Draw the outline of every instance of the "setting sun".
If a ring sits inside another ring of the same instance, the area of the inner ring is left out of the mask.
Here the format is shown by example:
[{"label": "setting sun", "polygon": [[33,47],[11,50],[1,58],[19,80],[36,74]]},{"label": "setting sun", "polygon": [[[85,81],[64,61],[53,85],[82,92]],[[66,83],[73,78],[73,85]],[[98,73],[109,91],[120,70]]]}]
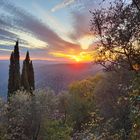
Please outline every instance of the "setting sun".
[{"label": "setting sun", "polygon": [[80,62],[82,60],[77,56],[72,55],[74,56],[72,56],[73,60],[75,60],[76,62]]}]

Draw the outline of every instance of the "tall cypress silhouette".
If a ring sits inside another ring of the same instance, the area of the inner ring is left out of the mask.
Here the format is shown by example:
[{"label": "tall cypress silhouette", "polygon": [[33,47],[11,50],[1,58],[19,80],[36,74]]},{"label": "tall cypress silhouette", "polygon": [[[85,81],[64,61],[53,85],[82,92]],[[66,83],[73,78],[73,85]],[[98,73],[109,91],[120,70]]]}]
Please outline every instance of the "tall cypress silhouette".
[{"label": "tall cypress silhouette", "polygon": [[23,64],[22,73],[20,77],[20,61],[19,48],[19,44],[17,40],[15,47],[14,45],[14,50],[11,54],[10,60],[9,71],[8,89],[8,97],[10,97],[14,92],[18,90],[22,87],[29,92],[30,92],[33,93],[31,92],[35,89],[34,72],[33,65],[31,60],[30,59],[29,53],[27,50],[25,61],[24,59]]},{"label": "tall cypress silhouette", "polygon": [[28,79],[28,71],[27,73],[28,69],[27,64],[25,60],[23,61],[23,65],[21,77],[21,86],[22,86],[24,90],[30,91],[30,87]]},{"label": "tall cypress silhouette", "polygon": [[19,45],[17,44],[19,44],[17,40],[15,47],[14,48],[14,54],[15,68],[15,77],[14,75],[15,83],[15,90],[16,92],[19,88],[20,90],[20,60],[19,49]]},{"label": "tall cypress silhouette", "polygon": [[9,75],[8,86],[8,97],[10,97],[10,94],[14,92],[14,84],[15,86],[14,81],[14,70],[15,72],[14,68],[15,70],[14,58],[14,54],[12,51],[10,59],[9,71]]},{"label": "tall cypress silhouette", "polygon": [[27,51],[25,61],[29,63],[30,61],[29,51]]},{"label": "tall cypress silhouette", "polygon": [[9,69],[9,73],[8,88],[8,97],[12,96],[10,95],[12,94],[19,89],[20,89],[20,64],[19,59],[20,61],[19,50],[18,42],[17,40],[15,47],[14,45],[14,50],[11,54],[10,61]]},{"label": "tall cypress silhouette", "polygon": [[30,88],[31,92],[33,90],[35,90],[35,85],[34,72],[32,61],[30,61],[29,68],[29,80]]},{"label": "tall cypress silhouette", "polygon": [[25,60],[23,62],[23,66],[21,78],[21,86],[26,90],[30,92],[32,92],[35,88],[34,73],[33,65],[31,60],[30,59],[29,52],[27,51]]}]

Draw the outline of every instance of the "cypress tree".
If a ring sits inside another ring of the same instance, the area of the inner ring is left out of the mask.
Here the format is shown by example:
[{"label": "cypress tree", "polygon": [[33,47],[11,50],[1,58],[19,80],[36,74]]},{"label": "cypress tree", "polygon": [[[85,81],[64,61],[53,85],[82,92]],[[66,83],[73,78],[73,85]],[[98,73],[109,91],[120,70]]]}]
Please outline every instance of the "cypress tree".
[{"label": "cypress tree", "polygon": [[32,92],[35,88],[34,73],[33,65],[31,60],[30,59],[29,52],[27,51],[26,57],[24,61],[23,60],[23,65],[21,77],[20,76],[20,61],[19,48],[19,44],[17,40],[15,47],[14,45],[14,50],[11,54],[10,60],[9,71],[8,89],[8,97],[10,97],[15,91],[19,90],[21,86],[26,90],[32,93]]},{"label": "cypress tree", "polygon": [[16,44],[14,48],[14,57],[16,61],[17,59],[17,63],[19,63],[20,56],[19,55],[19,44],[17,40],[16,43]]},{"label": "cypress tree", "polygon": [[23,64],[22,72],[21,79],[21,85],[24,89],[25,90],[30,91],[29,81],[28,80],[28,76],[27,69],[28,69],[26,61],[24,59]]},{"label": "cypress tree", "polygon": [[8,88],[8,97],[12,96],[10,95],[12,94],[19,89],[20,89],[20,65],[19,58],[20,60],[19,51],[18,41],[17,40],[15,47],[14,45],[14,50],[11,54],[10,61],[9,69],[9,73]]},{"label": "cypress tree", "polygon": [[15,68],[15,74],[14,78],[15,84],[15,90],[16,92],[19,88],[20,90],[20,62],[19,49],[19,45],[17,44],[19,44],[17,40],[15,47],[14,48],[14,54]]},{"label": "cypress tree", "polygon": [[35,90],[35,85],[34,72],[32,61],[30,61],[29,68],[29,80],[30,88],[31,92],[33,90]]},{"label": "cypress tree", "polygon": [[33,83],[35,83],[34,78],[34,71],[32,61],[30,59],[29,52],[27,51],[25,60],[24,60],[23,64],[23,68],[21,78],[21,83],[23,88],[28,91],[32,93],[32,92],[35,88],[35,84]]},{"label": "cypress tree", "polygon": [[29,63],[30,61],[29,51],[27,51],[25,61]]},{"label": "cypress tree", "polygon": [[14,85],[15,87],[14,78],[14,70],[15,72],[14,68],[15,70],[14,57],[14,52],[11,53],[10,61],[9,70],[9,74],[8,87],[8,97],[10,97],[10,94],[14,92]]}]

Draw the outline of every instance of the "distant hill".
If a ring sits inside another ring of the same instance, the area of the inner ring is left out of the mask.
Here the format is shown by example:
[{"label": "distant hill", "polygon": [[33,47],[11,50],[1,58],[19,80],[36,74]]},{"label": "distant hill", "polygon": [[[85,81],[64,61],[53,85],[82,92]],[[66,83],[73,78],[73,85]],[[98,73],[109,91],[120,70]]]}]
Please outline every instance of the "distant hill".
[{"label": "distant hill", "polygon": [[[36,88],[40,88],[39,89],[48,87],[55,91],[57,93],[61,92],[62,90],[66,90],[69,84],[76,80],[79,80],[89,76],[95,74],[101,70],[101,67],[99,66],[87,63],[65,64],[58,64],[52,63],[48,61],[33,61],[35,73]],[[0,61],[0,96],[5,97],[7,96],[8,75],[9,65],[9,61]]]},{"label": "distant hill", "polygon": [[59,64],[47,65],[40,67],[36,68],[36,75],[37,81],[36,85],[39,87],[49,87],[55,91],[57,93],[58,93],[63,90],[66,90],[69,84],[76,80],[79,80],[91,75],[93,75],[98,72],[99,72],[101,68],[98,66],[90,64],[86,64],[87,63],[83,64]]}]

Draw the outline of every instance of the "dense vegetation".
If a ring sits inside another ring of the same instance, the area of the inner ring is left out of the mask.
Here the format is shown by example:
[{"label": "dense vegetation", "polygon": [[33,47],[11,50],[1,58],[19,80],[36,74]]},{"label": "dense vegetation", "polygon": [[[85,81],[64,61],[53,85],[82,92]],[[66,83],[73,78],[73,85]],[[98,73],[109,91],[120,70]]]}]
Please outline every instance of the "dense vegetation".
[{"label": "dense vegetation", "polygon": [[[24,62],[22,76],[26,84],[23,84],[22,89],[14,90],[14,94],[9,95],[9,103],[0,99],[0,139],[3,140],[71,140],[69,139],[78,140],[140,140],[140,38],[139,40],[140,32],[140,12],[139,8],[140,6],[139,1],[133,1],[133,3],[128,3],[121,0],[116,0],[115,3],[112,3],[109,8],[92,11],[91,12],[93,16],[91,22],[91,29],[99,38],[96,49],[98,56],[95,63],[101,64],[104,68],[104,72],[98,74],[92,77],[89,77],[80,81],[76,81],[70,85],[68,91],[57,95],[52,92],[54,91],[46,90],[34,91],[34,77],[29,83],[30,80],[27,69],[29,60],[28,52]],[[30,71],[34,71],[32,67]]]}]

